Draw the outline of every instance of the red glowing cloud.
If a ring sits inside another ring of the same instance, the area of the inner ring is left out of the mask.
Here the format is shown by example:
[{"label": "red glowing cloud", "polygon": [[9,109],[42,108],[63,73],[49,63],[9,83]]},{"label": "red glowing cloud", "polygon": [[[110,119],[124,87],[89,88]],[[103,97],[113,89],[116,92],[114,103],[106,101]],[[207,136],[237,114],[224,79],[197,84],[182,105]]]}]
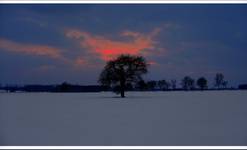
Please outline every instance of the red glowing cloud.
[{"label": "red glowing cloud", "polygon": [[154,37],[160,32],[160,28],[155,28],[151,33],[147,34],[143,34],[138,32],[126,31],[123,32],[119,35],[128,39],[130,40],[126,41],[113,40],[102,36],[90,34],[91,33],[74,30],[70,30],[66,31],[66,36],[70,38],[76,39],[80,44],[82,48],[87,48],[91,53],[99,55],[103,60],[108,60],[112,58],[121,54],[129,54],[134,55],[141,54],[145,50],[154,49],[155,47],[156,42],[154,41]]},{"label": "red glowing cloud", "polygon": [[75,59],[74,64],[76,66],[82,66],[87,64],[87,61],[84,59],[80,57],[79,57]]},{"label": "red glowing cloud", "polygon": [[64,58],[60,52],[60,50],[56,48],[44,45],[39,45],[25,44],[19,43],[12,41],[4,39],[0,39],[0,49],[1,49],[12,52],[28,54],[31,55],[44,56],[56,59],[64,59]]}]

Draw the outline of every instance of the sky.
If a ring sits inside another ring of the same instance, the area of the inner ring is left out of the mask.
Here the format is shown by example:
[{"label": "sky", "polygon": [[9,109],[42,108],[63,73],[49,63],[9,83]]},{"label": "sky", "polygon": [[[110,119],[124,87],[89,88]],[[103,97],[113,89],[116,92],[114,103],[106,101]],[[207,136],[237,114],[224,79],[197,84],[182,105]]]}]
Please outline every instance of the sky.
[{"label": "sky", "polygon": [[75,84],[96,84],[100,73],[107,61],[112,59],[121,54],[141,55],[146,58],[149,65],[149,73],[143,77],[147,80],[176,79],[178,84],[183,77],[188,75],[196,79],[204,75],[208,80],[211,85],[216,73],[223,73],[230,86],[236,86],[241,83],[247,83],[247,9],[247,5],[241,4],[145,4],[0,4],[0,84],[56,84],[66,81]]}]

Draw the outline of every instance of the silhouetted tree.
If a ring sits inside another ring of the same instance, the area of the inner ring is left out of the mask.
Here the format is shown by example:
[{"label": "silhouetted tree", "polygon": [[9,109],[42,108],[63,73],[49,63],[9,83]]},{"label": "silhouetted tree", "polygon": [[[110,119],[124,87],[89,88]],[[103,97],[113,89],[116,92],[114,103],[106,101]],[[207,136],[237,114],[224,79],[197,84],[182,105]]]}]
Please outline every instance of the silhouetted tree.
[{"label": "silhouetted tree", "polygon": [[63,82],[62,84],[57,87],[59,88],[58,91],[61,92],[68,92],[71,85],[66,82]]},{"label": "silhouetted tree", "polygon": [[207,88],[207,81],[204,77],[200,77],[197,81],[197,84],[200,89],[203,90]]},{"label": "silhouetted tree", "polygon": [[185,76],[182,80],[181,84],[184,90],[194,89],[194,81],[191,77],[187,76]]},{"label": "silhouetted tree", "polygon": [[158,85],[161,91],[162,90],[168,90],[170,86],[170,83],[168,81],[164,80],[160,80],[158,81]]},{"label": "silhouetted tree", "polygon": [[147,84],[149,90],[154,90],[157,85],[157,82],[153,80],[152,81],[148,81]]},{"label": "silhouetted tree", "polygon": [[220,88],[220,87],[222,84],[224,78],[223,74],[219,73],[217,73],[215,77],[215,87]]},{"label": "silhouetted tree", "polygon": [[148,89],[148,85],[147,84],[144,80],[141,80],[136,83],[136,88],[143,91],[143,90],[147,90]]},{"label": "silhouetted tree", "polygon": [[238,87],[238,89],[245,90],[247,90],[247,84],[240,84]]},{"label": "silhouetted tree", "polygon": [[228,83],[227,81],[223,81],[222,84],[223,88],[225,88],[226,90]]},{"label": "silhouetted tree", "polygon": [[159,80],[158,82],[158,86],[160,90],[163,90],[166,83],[166,81],[164,80]]},{"label": "silhouetted tree", "polygon": [[215,85],[214,86],[218,88],[218,89],[227,85],[227,83],[228,82],[224,81],[224,75],[221,73],[217,73],[215,77]]},{"label": "silhouetted tree", "polygon": [[102,85],[114,87],[120,87],[114,91],[117,93],[121,93],[121,97],[125,97],[124,93],[126,89],[126,85],[130,83],[135,83],[141,80],[142,80],[142,75],[146,73],[147,73],[147,64],[144,58],[140,56],[122,55],[120,55],[120,56],[113,60],[107,62],[107,63],[100,75],[99,80],[99,81]]},{"label": "silhouetted tree", "polygon": [[9,85],[7,84],[6,83],[5,88],[5,89],[8,94],[9,90]]},{"label": "silhouetted tree", "polygon": [[177,89],[176,88],[176,80],[171,80],[171,85],[173,90]]}]

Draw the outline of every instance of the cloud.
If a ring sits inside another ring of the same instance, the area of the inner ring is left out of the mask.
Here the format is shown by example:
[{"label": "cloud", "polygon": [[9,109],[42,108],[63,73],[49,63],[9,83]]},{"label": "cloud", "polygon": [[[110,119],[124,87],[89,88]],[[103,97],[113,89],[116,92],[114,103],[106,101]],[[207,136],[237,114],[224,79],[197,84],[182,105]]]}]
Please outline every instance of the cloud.
[{"label": "cloud", "polygon": [[[118,39],[112,39],[101,35],[97,35],[87,32],[76,30],[67,30],[65,35],[69,38],[73,39],[78,42],[81,48],[88,51],[81,51],[81,53],[75,57],[68,57],[64,54],[64,50],[52,46],[23,43],[18,42],[3,38],[0,38],[0,50],[5,51],[35,56],[40,56],[58,60],[70,65],[74,68],[91,67],[97,67],[101,64],[101,60],[106,61],[115,57],[121,54],[141,55],[148,56],[152,53],[159,52],[154,50],[154,48],[158,50],[157,46],[157,42],[153,39],[160,33],[161,28],[156,28],[150,32],[145,34],[143,33],[126,30],[121,32],[117,35]],[[40,70],[48,70],[50,67],[45,66]],[[153,60],[151,64],[156,64]]]},{"label": "cloud", "polygon": [[5,39],[1,39],[0,37],[0,49],[5,50],[10,52],[21,53],[27,54],[29,55],[33,55],[49,57],[55,59],[60,59],[65,60],[65,59],[61,53],[60,49],[54,47],[43,45],[39,45],[27,44],[19,43]]},{"label": "cloud", "polygon": [[[39,56],[46,57],[57,60],[61,61],[66,64],[70,65],[70,67],[75,68],[87,67],[90,66],[90,67],[94,64],[90,64],[88,58],[84,58],[83,56],[78,56],[74,58],[68,57],[61,52],[65,51],[63,49],[59,49],[55,47],[44,45],[25,44],[23,43],[17,42],[2,38],[0,38],[0,50],[14,53],[27,54],[25,55]],[[41,67],[36,69],[40,71],[45,71],[49,70],[54,69],[54,66],[51,67],[50,65],[44,65]]]},{"label": "cloud", "polygon": [[82,66],[80,65],[85,65],[87,62],[86,63],[85,59],[79,57],[79,59],[78,57],[75,61],[75,65]]},{"label": "cloud", "polygon": [[124,31],[119,35],[120,39],[121,37],[126,39],[128,40],[118,40],[112,39],[99,35],[95,35],[88,32],[81,31],[77,30],[67,30],[65,34],[69,38],[71,38],[77,40],[82,48],[89,50],[90,53],[98,55],[101,59],[106,61],[107,60],[111,59],[121,54],[130,54],[132,55],[145,54],[145,50],[150,50],[154,49],[157,42],[154,40],[155,36],[159,33],[161,29],[159,28],[155,28],[151,33],[145,34],[137,32],[128,31]]}]

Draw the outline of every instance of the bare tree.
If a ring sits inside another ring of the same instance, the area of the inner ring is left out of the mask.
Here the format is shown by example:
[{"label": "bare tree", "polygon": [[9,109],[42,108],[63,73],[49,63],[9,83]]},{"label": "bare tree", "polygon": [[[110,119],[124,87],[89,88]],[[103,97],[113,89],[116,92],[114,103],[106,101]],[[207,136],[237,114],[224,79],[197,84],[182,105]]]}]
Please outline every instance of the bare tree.
[{"label": "bare tree", "polygon": [[135,86],[135,88],[141,90],[141,91],[146,90],[148,89],[148,85],[147,84],[144,80],[141,80],[137,82]]},{"label": "bare tree", "polygon": [[217,73],[215,77],[215,82],[214,86],[218,88],[218,89],[222,87],[228,83],[225,81],[224,80],[224,75],[221,73]]},{"label": "bare tree", "polygon": [[165,80],[160,80],[158,81],[158,85],[161,91],[162,90],[168,90],[169,89],[171,84],[167,81]]},{"label": "bare tree", "polygon": [[173,90],[177,89],[176,88],[176,80],[171,80],[171,85]]},{"label": "bare tree", "polygon": [[204,77],[200,77],[197,81],[197,84],[200,89],[203,90],[207,88],[207,81]]},{"label": "bare tree", "polygon": [[181,84],[184,90],[189,90],[194,89],[194,81],[191,77],[187,76],[185,76],[182,80]]},{"label": "bare tree", "polygon": [[154,90],[156,88],[157,84],[157,82],[153,80],[149,81],[148,80],[147,85],[149,90]]},{"label": "bare tree", "polygon": [[226,90],[228,83],[227,81],[223,81],[222,84],[223,88],[225,88]]}]

